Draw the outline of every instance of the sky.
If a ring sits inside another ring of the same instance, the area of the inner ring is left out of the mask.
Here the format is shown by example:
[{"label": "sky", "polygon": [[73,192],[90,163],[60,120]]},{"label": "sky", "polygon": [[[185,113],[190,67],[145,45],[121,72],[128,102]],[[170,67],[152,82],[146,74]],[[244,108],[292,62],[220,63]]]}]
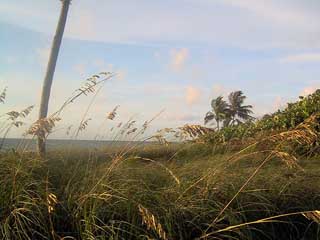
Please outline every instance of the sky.
[{"label": "sky", "polygon": [[[242,90],[247,97],[246,103],[253,105],[254,115],[258,117],[282,107],[288,102],[297,100],[298,96],[312,93],[320,84],[320,0],[168,0],[158,1],[136,0],[73,0],[70,7],[64,36],[54,78],[49,111],[54,112],[83,82],[87,77],[102,71],[111,71],[117,73],[116,77],[107,82],[95,100],[86,117],[91,118],[88,128],[79,138],[92,139],[99,132],[108,112],[112,111],[115,106],[120,105],[117,117],[113,122],[107,122],[103,131],[123,121],[133,118],[140,124],[152,118],[164,109],[164,111],[153,123],[148,134],[160,128],[181,126],[185,124],[203,124],[203,117],[210,108],[211,99],[221,95],[226,97],[230,91]],[[8,87],[6,103],[1,106],[3,113],[12,110],[20,110],[30,105],[35,105],[34,111],[27,119],[24,128],[12,130],[9,137],[19,137],[31,123],[36,120],[41,89],[51,45],[62,3],[58,0],[0,0],[0,88]],[[62,113],[62,120],[52,137],[65,138],[66,128],[70,125],[77,126],[93,97],[89,96],[80,99]]]}]

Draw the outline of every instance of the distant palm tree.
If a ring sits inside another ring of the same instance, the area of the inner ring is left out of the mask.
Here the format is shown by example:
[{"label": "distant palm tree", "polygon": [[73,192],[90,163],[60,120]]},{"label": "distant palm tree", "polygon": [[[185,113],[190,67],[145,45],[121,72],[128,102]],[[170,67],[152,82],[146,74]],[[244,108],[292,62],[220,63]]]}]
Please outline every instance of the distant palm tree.
[{"label": "distant palm tree", "polygon": [[242,123],[241,119],[246,121],[255,119],[251,115],[249,115],[253,113],[251,105],[243,105],[246,98],[242,91],[234,91],[236,92],[231,92],[228,97],[229,103],[226,115],[226,119],[225,124],[228,125],[233,125],[237,124]]},{"label": "distant palm tree", "polygon": [[217,124],[217,128],[219,131],[220,127],[220,121],[224,120],[225,119],[228,107],[228,105],[226,101],[224,101],[222,96],[220,96],[215,99],[212,100],[211,103],[212,110],[208,112],[207,113],[204,119],[206,125],[209,121],[215,120]]},{"label": "distant palm tree", "polygon": [[[45,78],[43,84],[41,99],[40,103],[39,116],[39,120],[47,117],[48,112],[48,108],[50,95],[52,83],[59,51],[62,39],[67,18],[68,12],[69,7],[71,0],[61,0],[62,4],[59,20],[54,38],[49,59],[46,72]],[[43,136],[38,136],[38,150],[40,155],[45,155],[45,140]]]}]

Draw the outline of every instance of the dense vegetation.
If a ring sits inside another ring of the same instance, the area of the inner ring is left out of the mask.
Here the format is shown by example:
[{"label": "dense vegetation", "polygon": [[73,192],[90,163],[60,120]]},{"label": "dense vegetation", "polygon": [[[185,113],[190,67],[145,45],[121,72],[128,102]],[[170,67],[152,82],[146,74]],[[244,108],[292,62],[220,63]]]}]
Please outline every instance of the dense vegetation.
[{"label": "dense vegetation", "polygon": [[249,138],[255,138],[268,135],[273,134],[277,132],[285,131],[293,129],[306,120],[312,116],[318,118],[317,114],[320,113],[320,89],[311,94],[305,97],[300,96],[298,101],[293,103],[288,103],[286,107],[282,110],[278,110],[278,111],[272,114],[268,114],[262,117],[262,119],[256,120],[249,119],[243,123],[236,124],[224,126],[221,130],[210,135],[205,136],[206,140],[214,142],[220,141],[221,143],[225,143],[233,139],[242,140],[247,142]]}]

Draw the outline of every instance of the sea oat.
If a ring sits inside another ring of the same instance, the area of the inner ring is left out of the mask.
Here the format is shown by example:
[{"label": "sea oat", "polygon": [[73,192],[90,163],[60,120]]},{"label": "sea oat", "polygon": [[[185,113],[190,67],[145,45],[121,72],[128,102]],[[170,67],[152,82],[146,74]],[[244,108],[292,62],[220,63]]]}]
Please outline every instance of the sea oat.
[{"label": "sea oat", "polygon": [[[96,89],[98,85],[100,85],[104,83],[108,80],[112,78],[114,76],[112,73],[108,72],[102,72],[98,75],[94,75],[86,80],[84,84],[80,88],[75,91],[73,95],[66,100],[58,110],[51,115],[52,116],[59,116],[61,113],[66,107],[67,106],[71,104],[82,95],[87,95],[90,93],[96,92],[97,95]],[[102,79],[101,75],[104,75]],[[98,89],[97,91],[99,91],[99,87]]]},{"label": "sea oat", "polygon": [[45,139],[47,135],[51,133],[53,128],[55,127],[56,123],[57,122],[61,120],[61,118],[57,117],[50,117],[48,118],[43,118],[38,120],[34,123],[31,126],[27,131],[26,134],[37,136],[40,138]]},{"label": "sea oat", "polygon": [[98,75],[93,75],[93,76],[87,79],[83,86],[78,89],[79,92],[85,95],[89,94],[87,93],[91,93],[95,92],[95,87],[98,83],[98,79],[101,77]]},{"label": "sea oat", "polygon": [[296,157],[286,152],[274,151],[274,155],[280,159],[290,168],[295,168],[299,167],[298,163],[297,163],[298,161]]},{"label": "sea oat", "polygon": [[146,120],[142,126],[141,134],[144,134],[149,124],[148,120],[147,122]]},{"label": "sea oat", "polygon": [[79,127],[79,131],[82,131],[86,129],[88,125],[90,120],[93,120],[90,118],[86,119],[85,121],[81,122],[80,126]]},{"label": "sea oat", "polygon": [[26,108],[19,112],[17,111],[12,111],[5,113],[9,116],[9,120],[12,120],[13,121],[17,119],[18,118],[24,118],[28,116],[31,112],[34,107],[35,106],[30,106]]},{"label": "sea oat", "polygon": [[160,239],[167,240],[166,233],[163,229],[161,224],[160,223],[152,213],[147,209],[141,205],[139,203],[138,207],[140,214],[142,218],[142,222],[146,225],[148,230],[150,230],[151,229],[155,231]]},{"label": "sea oat", "polygon": [[7,87],[5,87],[1,93],[0,96],[0,103],[4,103],[6,96]]},{"label": "sea oat", "polygon": [[181,131],[181,135],[190,137],[190,138],[194,139],[200,137],[209,133],[214,132],[214,130],[210,128],[204,127],[200,125],[189,125],[187,124],[182,127],[177,128]]},{"label": "sea oat", "polygon": [[129,129],[137,122],[134,120],[130,122],[129,123],[127,127],[127,129]]},{"label": "sea oat", "polygon": [[169,143],[165,137],[161,134],[157,134],[151,137],[154,138],[158,141],[159,145],[160,144],[168,146],[169,144]]},{"label": "sea oat", "polygon": [[134,128],[130,130],[127,132],[127,135],[129,135],[137,131],[138,129],[139,128]]},{"label": "sea oat", "polygon": [[66,132],[67,137],[70,133],[73,126],[71,125],[69,126],[68,127],[66,131]]},{"label": "sea oat", "polygon": [[54,211],[55,207],[55,205],[56,205],[58,201],[56,195],[52,193],[49,193],[47,196],[47,201],[48,213],[50,214]]},{"label": "sea oat", "polygon": [[25,123],[21,121],[14,121],[12,124],[16,127],[18,128],[19,127],[23,125]]},{"label": "sea oat", "polygon": [[107,114],[107,119],[112,120],[114,120],[115,116],[116,118],[117,110],[117,109],[121,106],[117,105],[111,112]]},{"label": "sea oat", "polygon": [[7,113],[5,113],[9,116],[9,120],[14,120],[18,118],[20,114],[19,112],[15,111],[11,111]]}]

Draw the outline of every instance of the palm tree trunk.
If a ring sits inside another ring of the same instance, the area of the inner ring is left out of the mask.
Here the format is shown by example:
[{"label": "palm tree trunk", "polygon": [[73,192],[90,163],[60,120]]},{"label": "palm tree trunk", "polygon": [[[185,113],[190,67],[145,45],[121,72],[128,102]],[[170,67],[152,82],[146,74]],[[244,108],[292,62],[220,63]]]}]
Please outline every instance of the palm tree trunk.
[{"label": "palm tree trunk", "polygon": [[[41,99],[40,103],[39,118],[40,119],[46,118],[48,113],[48,108],[51,89],[54,74],[57,60],[62,39],[64,31],[67,18],[68,11],[71,0],[62,0],[62,6],[58,23],[52,45],[51,51],[43,84],[42,91]],[[38,150],[40,155],[43,156],[46,150],[45,147],[45,136],[38,136]]]}]

